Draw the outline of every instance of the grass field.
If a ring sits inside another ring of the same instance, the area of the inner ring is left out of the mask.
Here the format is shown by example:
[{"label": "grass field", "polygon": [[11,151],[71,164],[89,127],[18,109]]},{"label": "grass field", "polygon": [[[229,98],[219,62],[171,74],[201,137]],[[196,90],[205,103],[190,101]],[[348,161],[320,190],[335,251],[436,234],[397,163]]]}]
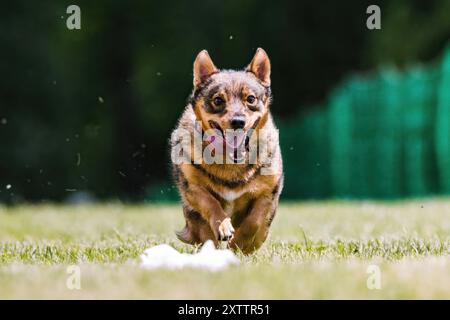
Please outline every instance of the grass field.
[{"label": "grass field", "polygon": [[[181,228],[184,223],[179,205],[157,205],[127,206],[119,204],[75,206],[42,205],[36,206],[0,207],[0,299],[21,298],[50,298],[67,299],[80,298],[197,299],[201,298],[266,299],[355,298],[359,299],[398,298],[450,298],[450,200],[432,199],[403,202],[325,202],[282,204],[272,227],[270,240],[254,255],[240,258],[241,264],[217,273],[187,269],[176,271],[159,270],[151,271],[139,268],[139,256],[147,248],[156,244],[167,243],[184,252],[194,252],[196,248],[184,245],[175,238],[173,231]],[[69,290],[66,285],[68,265],[79,265],[81,273],[81,290]],[[382,288],[371,290],[367,286],[369,265],[378,265],[380,272]]]}]

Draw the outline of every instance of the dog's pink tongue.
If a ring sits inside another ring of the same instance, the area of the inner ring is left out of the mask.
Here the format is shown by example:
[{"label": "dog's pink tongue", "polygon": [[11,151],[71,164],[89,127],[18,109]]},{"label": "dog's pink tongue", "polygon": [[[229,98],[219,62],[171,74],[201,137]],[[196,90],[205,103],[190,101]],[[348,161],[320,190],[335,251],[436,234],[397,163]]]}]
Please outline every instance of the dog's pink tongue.
[{"label": "dog's pink tongue", "polygon": [[237,148],[242,145],[246,137],[246,133],[242,130],[228,131],[227,129],[225,140],[227,144],[231,147],[236,149]]},{"label": "dog's pink tongue", "polygon": [[215,149],[218,150],[222,150],[223,148],[223,139],[221,134],[217,134],[215,135],[211,135],[208,137],[208,141],[212,144],[213,144]]}]

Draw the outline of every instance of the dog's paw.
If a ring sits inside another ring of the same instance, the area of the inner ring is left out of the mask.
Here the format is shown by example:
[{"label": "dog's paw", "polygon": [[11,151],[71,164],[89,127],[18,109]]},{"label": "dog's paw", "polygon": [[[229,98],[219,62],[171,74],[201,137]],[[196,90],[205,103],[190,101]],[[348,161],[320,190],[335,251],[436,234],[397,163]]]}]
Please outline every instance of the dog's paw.
[{"label": "dog's paw", "polygon": [[235,231],[231,223],[231,219],[229,218],[225,218],[219,226],[219,240],[223,241],[227,241],[231,239],[232,239],[233,236]]}]

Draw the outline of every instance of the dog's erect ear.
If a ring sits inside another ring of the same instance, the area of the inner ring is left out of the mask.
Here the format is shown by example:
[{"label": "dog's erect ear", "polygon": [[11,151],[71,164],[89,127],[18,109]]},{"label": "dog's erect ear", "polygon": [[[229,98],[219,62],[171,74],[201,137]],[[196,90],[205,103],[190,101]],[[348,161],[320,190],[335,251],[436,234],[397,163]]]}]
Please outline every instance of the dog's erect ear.
[{"label": "dog's erect ear", "polygon": [[262,48],[258,48],[252,60],[248,66],[247,65],[246,71],[249,71],[255,74],[256,77],[261,81],[264,86],[270,86],[270,77],[271,67],[269,58],[266,52]]},{"label": "dog's erect ear", "polygon": [[198,87],[202,83],[210,76],[218,71],[206,50],[202,50],[197,56],[194,63],[194,67],[193,74],[194,72],[194,77],[193,81],[194,87]]}]

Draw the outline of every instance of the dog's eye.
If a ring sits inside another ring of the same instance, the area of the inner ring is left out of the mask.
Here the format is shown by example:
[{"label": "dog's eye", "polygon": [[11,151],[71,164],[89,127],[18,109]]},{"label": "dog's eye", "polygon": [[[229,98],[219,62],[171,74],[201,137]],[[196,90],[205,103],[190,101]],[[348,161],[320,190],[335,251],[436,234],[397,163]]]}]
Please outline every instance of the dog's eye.
[{"label": "dog's eye", "polygon": [[220,97],[216,97],[213,99],[214,105],[218,106],[222,106],[224,104],[224,100]]},{"label": "dog's eye", "polygon": [[254,105],[256,102],[256,97],[252,95],[249,95],[246,100],[248,104],[249,103],[250,105]]}]

